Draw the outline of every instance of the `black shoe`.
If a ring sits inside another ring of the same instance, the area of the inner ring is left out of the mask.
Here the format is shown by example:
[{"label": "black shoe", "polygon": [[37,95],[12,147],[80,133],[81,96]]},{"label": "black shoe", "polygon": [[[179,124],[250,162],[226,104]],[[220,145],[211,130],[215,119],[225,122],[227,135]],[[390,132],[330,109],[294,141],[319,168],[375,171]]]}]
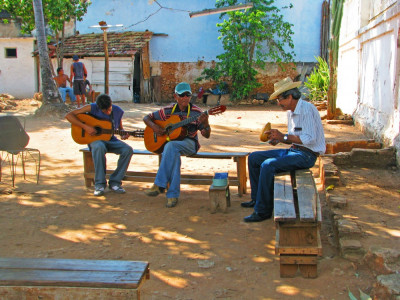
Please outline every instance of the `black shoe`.
[{"label": "black shoe", "polygon": [[264,214],[253,212],[252,214],[244,218],[244,221],[247,222],[260,222],[271,218],[272,215],[270,214]]},{"label": "black shoe", "polygon": [[252,200],[247,202],[243,202],[242,201],[241,206],[247,208],[251,208],[255,206],[256,202],[255,200]]}]

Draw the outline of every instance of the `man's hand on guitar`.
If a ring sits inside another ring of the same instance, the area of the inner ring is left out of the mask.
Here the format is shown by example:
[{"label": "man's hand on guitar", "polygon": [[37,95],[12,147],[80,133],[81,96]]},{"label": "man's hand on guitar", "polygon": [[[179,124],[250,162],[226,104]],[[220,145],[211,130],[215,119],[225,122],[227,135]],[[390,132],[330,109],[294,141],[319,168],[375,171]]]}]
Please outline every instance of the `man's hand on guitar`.
[{"label": "man's hand on guitar", "polygon": [[97,134],[97,130],[94,127],[86,125],[84,129],[89,135],[94,136]]},{"label": "man's hand on guitar", "polygon": [[154,126],[151,127],[156,135],[158,136],[162,136],[166,134],[166,130],[160,126],[154,123]]},{"label": "man's hand on guitar", "polygon": [[120,136],[122,140],[125,140],[129,138],[130,134],[128,133],[125,134]]}]

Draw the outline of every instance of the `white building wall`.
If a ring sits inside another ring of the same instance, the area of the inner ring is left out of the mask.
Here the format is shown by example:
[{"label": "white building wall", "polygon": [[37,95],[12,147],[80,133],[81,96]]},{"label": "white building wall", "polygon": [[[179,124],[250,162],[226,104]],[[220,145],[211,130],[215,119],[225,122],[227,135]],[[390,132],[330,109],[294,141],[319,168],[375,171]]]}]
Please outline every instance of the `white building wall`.
[{"label": "white building wall", "polygon": [[340,35],[340,40],[338,74],[338,89],[337,106],[345,113],[352,114],[360,128],[377,140],[382,142],[387,146],[396,146],[398,161],[400,163],[400,113],[399,106],[400,40],[399,30],[400,24],[400,2],[395,0],[347,0],[344,5],[342,25]]},{"label": "white building wall", "polygon": [[[16,99],[32,98],[36,91],[37,77],[34,58],[32,57],[32,53],[34,50],[34,38],[20,38],[0,38],[0,93],[7,93],[13,95]],[[6,48],[17,48],[17,58],[6,58]]]}]

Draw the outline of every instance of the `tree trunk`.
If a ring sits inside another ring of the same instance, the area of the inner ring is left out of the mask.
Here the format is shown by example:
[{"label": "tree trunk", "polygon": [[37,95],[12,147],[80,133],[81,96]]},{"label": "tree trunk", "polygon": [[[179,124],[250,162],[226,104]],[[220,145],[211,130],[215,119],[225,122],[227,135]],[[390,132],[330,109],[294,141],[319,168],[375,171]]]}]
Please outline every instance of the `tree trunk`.
[{"label": "tree trunk", "polygon": [[33,4],[35,19],[35,23],[37,35],[37,42],[39,54],[41,75],[41,84],[43,96],[42,101],[42,106],[36,111],[36,115],[44,115],[57,113],[59,114],[65,111],[66,107],[62,102],[60,95],[56,86],[55,82],[52,77],[50,62],[46,40],[45,27],[43,12],[42,1],[40,0],[33,0]]}]

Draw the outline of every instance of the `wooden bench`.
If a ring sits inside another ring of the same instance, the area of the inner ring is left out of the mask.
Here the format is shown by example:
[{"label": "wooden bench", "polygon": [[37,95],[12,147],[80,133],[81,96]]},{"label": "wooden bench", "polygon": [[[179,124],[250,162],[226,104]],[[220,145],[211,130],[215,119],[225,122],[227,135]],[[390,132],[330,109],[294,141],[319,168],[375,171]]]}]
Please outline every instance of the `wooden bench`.
[{"label": "wooden bench", "polygon": [[[230,152],[226,153],[202,152],[197,153],[189,158],[216,159],[232,159],[236,164],[236,176],[229,176],[229,185],[238,187],[239,196],[241,196],[247,192],[246,187],[247,178],[246,163],[249,152]],[[86,187],[90,187],[94,180],[95,171],[91,153],[88,148],[79,149],[83,154],[84,176]],[[212,185],[213,175],[183,174],[181,176],[181,184],[206,185]],[[152,172],[145,172],[127,171],[123,180],[129,181],[146,182],[154,182],[156,173]],[[142,150],[134,149],[133,155],[158,155],[160,164],[161,156],[159,155],[146,150]],[[106,170],[107,175],[111,174],[114,170]]]},{"label": "wooden bench", "polygon": [[298,170],[290,173],[283,173],[275,175],[274,188],[274,219],[276,227],[276,239],[275,254],[280,255],[280,277],[292,277],[296,275],[298,268],[304,278],[313,278],[317,277],[317,257],[322,255],[322,249],[320,235],[320,230],[322,217],[319,196],[315,184],[313,176],[310,170],[307,169],[303,170]]},{"label": "wooden bench", "polygon": [[140,288],[145,279],[149,279],[149,263],[140,261],[98,260],[63,259],[23,258],[0,258],[0,299],[42,299],[53,300],[57,299],[70,300],[86,300],[91,299],[95,300],[118,299],[140,299]]}]

